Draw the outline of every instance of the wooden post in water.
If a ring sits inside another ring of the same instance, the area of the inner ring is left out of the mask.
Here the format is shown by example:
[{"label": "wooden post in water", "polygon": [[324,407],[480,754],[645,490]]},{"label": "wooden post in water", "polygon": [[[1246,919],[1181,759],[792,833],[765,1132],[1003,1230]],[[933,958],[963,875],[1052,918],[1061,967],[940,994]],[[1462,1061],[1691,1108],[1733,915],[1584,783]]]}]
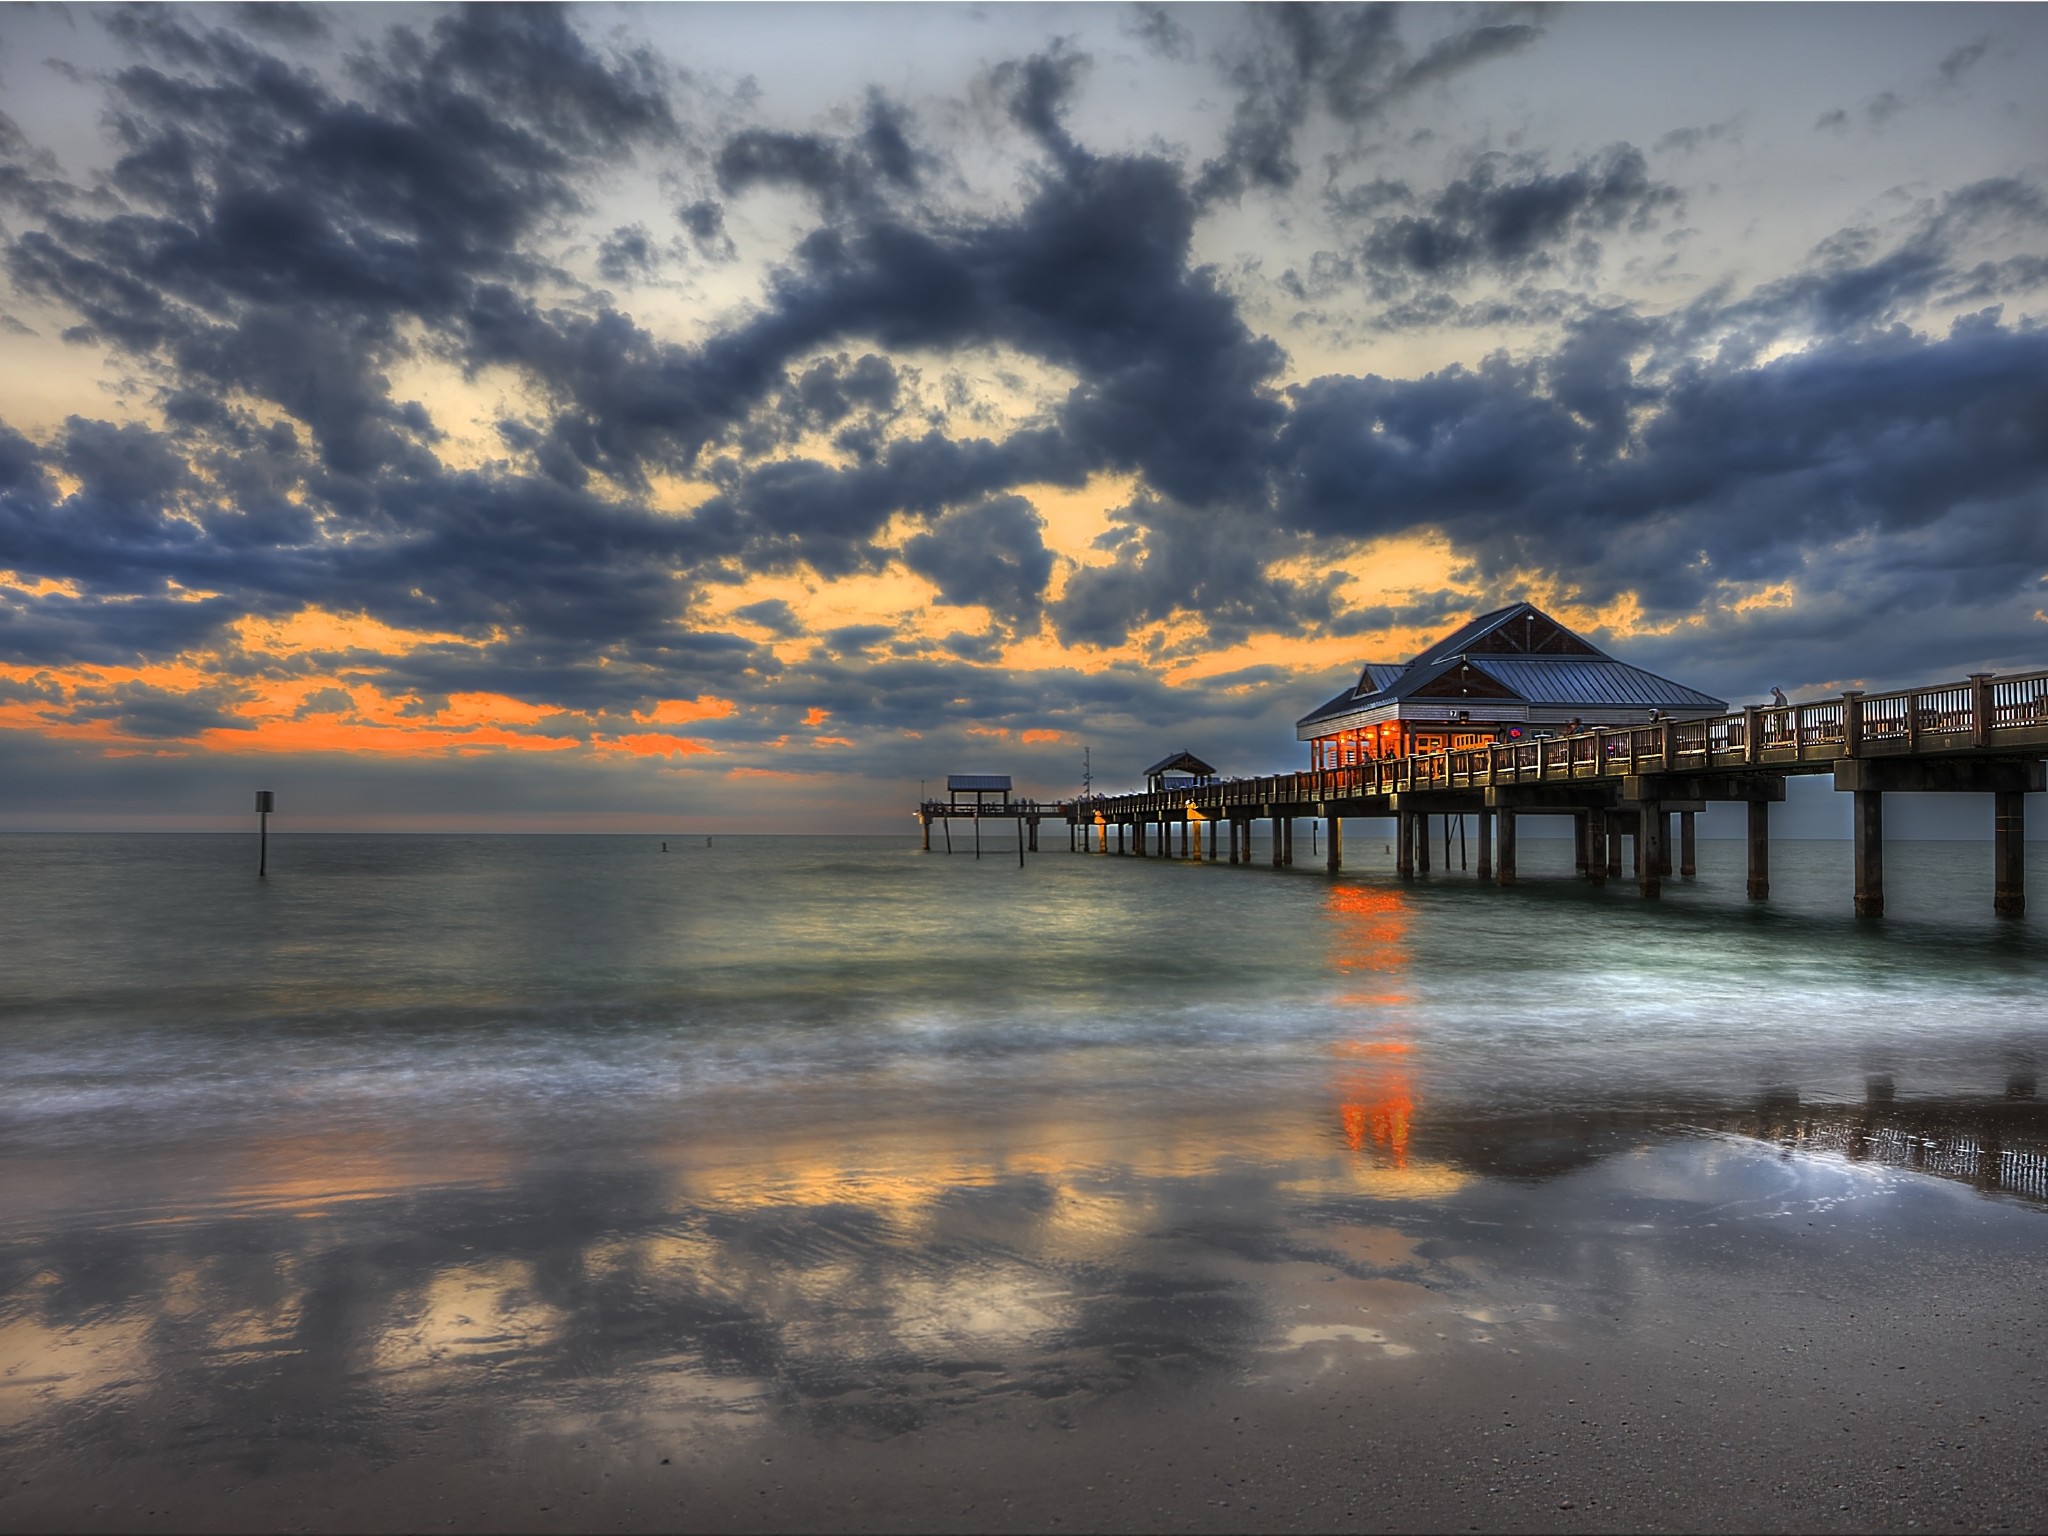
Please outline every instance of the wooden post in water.
[{"label": "wooden post in water", "polygon": [[1680,844],[1679,873],[1682,878],[1693,879],[1696,875],[1696,813],[1691,811],[1679,812],[1680,830]]},{"label": "wooden post in water", "polygon": [[1497,809],[1498,831],[1497,883],[1503,886],[1510,886],[1516,883],[1516,813],[1512,807],[1502,806]]},{"label": "wooden post in water", "polygon": [[1403,811],[1396,814],[1396,873],[1405,878],[1410,877],[1415,873],[1413,850],[1415,839],[1414,829],[1415,813]]},{"label": "wooden post in water", "polygon": [[2002,916],[2022,916],[2025,910],[2024,879],[2024,793],[2000,791],[1994,794],[1994,848],[1995,880],[1994,911]]},{"label": "wooden post in water", "polygon": [[1492,826],[1493,812],[1483,808],[1478,812],[1478,854],[1477,875],[1480,880],[1490,880],[1493,876],[1493,847]]},{"label": "wooden post in water", "polygon": [[1024,819],[1019,816],[1016,821],[1017,845],[1020,869],[1024,867],[1026,850],[1026,833]]},{"label": "wooden post in water", "polygon": [[1282,833],[1282,818],[1276,814],[1271,817],[1272,838],[1271,859],[1272,866],[1276,868],[1283,866],[1284,852]]},{"label": "wooden post in water", "polygon": [[1209,862],[1215,862],[1217,858],[1217,850],[1218,826],[1217,820],[1211,818],[1207,825],[1208,852],[1207,857]]},{"label": "wooden post in water", "polygon": [[1661,898],[1661,878],[1668,868],[1668,850],[1665,845],[1669,822],[1667,814],[1657,801],[1644,801],[1639,813],[1638,862],[1640,895],[1647,899]]},{"label": "wooden post in water", "polygon": [[255,809],[259,817],[259,878],[267,878],[267,824],[268,816],[274,808],[274,791],[263,790],[255,792]]},{"label": "wooden post in water", "polygon": [[973,820],[975,839],[975,857],[978,861],[981,856],[981,844],[980,833],[981,811],[979,803],[976,804]]},{"label": "wooden post in water", "polygon": [[1575,872],[1582,877],[1587,876],[1589,865],[1589,839],[1590,835],[1589,812],[1576,811],[1572,813],[1574,846]]},{"label": "wooden post in water", "polygon": [[1760,799],[1752,799],[1747,806],[1747,893],[1749,900],[1766,900],[1769,894],[1768,852],[1769,803]]},{"label": "wooden post in water", "polygon": [[1230,844],[1229,863],[1234,866],[1240,864],[1240,835],[1241,819],[1233,815],[1229,821],[1229,838]]},{"label": "wooden post in water", "polygon": [[1282,855],[1281,862],[1284,866],[1291,867],[1294,861],[1293,852],[1294,818],[1288,817],[1282,819]]},{"label": "wooden post in water", "polygon": [[1328,872],[1334,875],[1340,872],[1342,867],[1342,826],[1341,819],[1333,815],[1328,818],[1328,837],[1327,866]]},{"label": "wooden post in water", "polygon": [[920,814],[922,828],[922,851],[931,852],[931,845],[929,833],[931,822],[931,815],[927,812]]},{"label": "wooden post in water", "polygon": [[1854,913],[1859,917],[1881,917],[1884,907],[1882,850],[1881,791],[1856,789],[1853,793],[1854,871]]},{"label": "wooden post in water", "polygon": [[947,853],[951,855],[953,851],[950,834],[950,817],[942,818],[945,847]]},{"label": "wooden post in water", "polygon": [[1606,873],[1610,879],[1617,879],[1622,875],[1623,839],[1627,819],[1623,813],[1617,812],[1608,817]]},{"label": "wooden post in water", "polygon": [[1428,820],[1426,811],[1416,817],[1413,824],[1416,838],[1416,868],[1419,873],[1428,873],[1431,868],[1431,853]]},{"label": "wooden post in water", "polygon": [[1600,808],[1594,808],[1585,813],[1585,858],[1584,875],[1588,882],[1598,885],[1604,884],[1608,877],[1609,850],[1607,845],[1609,834],[1607,812]]}]

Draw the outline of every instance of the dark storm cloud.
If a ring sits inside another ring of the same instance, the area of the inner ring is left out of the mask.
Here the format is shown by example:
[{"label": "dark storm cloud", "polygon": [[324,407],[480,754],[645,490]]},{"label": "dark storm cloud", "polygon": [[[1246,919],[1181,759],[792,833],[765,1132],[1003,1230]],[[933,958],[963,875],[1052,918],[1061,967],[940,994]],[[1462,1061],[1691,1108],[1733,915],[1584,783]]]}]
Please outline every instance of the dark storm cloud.
[{"label": "dark storm cloud", "polygon": [[364,95],[349,99],[234,33],[191,26],[182,12],[114,12],[107,28],[144,58],[110,78],[110,122],[121,154],[107,181],[118,207],[53,211],[8,246],[7,265],[18,287],[70,308],[91,334],[184,380],[273,400],[311,428],[332,469],[353,475],[420,465],[418,427],[391,398],[383,369],[404,353],[402,321],[456,324],[489,285],[532,281],[546,269],[526,244],[548,222],[584,208],[583,182],[603,163],[676,131],[654,64],[645,57],[600,58],[547,6],[454,13],[422,39],[402,30],[358,68]]},{"label": "dark storm cloud", "polygon": [[1620,143],[1553,173],[1539,155],[1490,153],[1478,156],[1461,177],[1430,197],[1415,200],[1415,211],[1373,218],[1361,249],[1368,268],[1395,290],[1415,282],[1458,283],[1480,273],[1512,275],[1564,265],[1586,270],[1598,262],[1601,236],[1620,230],[1642,232],[1683,203],[1677,188],[1653,179],[1640,150]]},{"label": "dark storm cloud", "polygon": [[687,233],[700,256],[715,262],[729,261],[736,257],[736,250],[726,230],[722,205],[713,200],[701,199],[677,209],[677,218]]},{"label": "dark storm cloud", "polygon": [[1195,44],[1192,34],[1175,19],[1170,9],[1165,5],[1134,4],[1119,29],[1126,35],[1136,39],[1157,56],[1176,61],[1189,61],[1195,56]]},{"label": "dark storm cloud", "polygon": [[[1976,182],[1950,191],[1889,242],[1876,230],[1861,226],[1843,229],[1820,244],[1802,269],[1764,284],[1737,300],[1711,292],[1680,313],[1666,329],[1669,343],[1690,348],[1712,339],[1724,354],[1754,356],[1791,334],[1847,335],[1911,321],[1927,303],[1956,304],[2025,293],[2039,284],[2043,262],[2037,252],[2048,223],[2048,198],[2037,185],[2010,176]],[[1958,257],[1964,250],[1980,256],[1966,268]],[[2002,251],[2018,252],[2011,256],[1983,255]]]},{"label": "dark storm cloud", "polygon": [[904,545],[905,564],[937,585],[942,604],[985,607],[1016,634],[1036,632],[1042,600],[1053,569],[1053,556],[1043,543],[1044,520],[1028,502],[1017,496],[1001,496],[947,513]]},{"label": "dark storm cloud", "polygon": [[[1057,412],[1075,460],[1089,467],[1135,470],[1180,499],[1200,504],[1257,495],[1261,442],[1279,418],[1269,387],[1282,362],[1276,345],[1251,333],[1211,273],[1190,263],[1195,208],[1174,166],[1154,158],[1093,156],[1069,144],[1016,216],[971,224],[933,215],[916,222],[871,202],[845,145],[745,139],[745,182],[776,174],[814,191],[831,217],[776,276],[768,309],[695,349],[665,344],[616,313],[573,317],[510,301],[475,331],[479,357],[529,369],[556,389],[565,406],[548,433],[558,473],[597,472],[631,485],[649,462],[690,463],[780,385],[789,362],[854,337],[895,350],[1004,344],[1074,373],[1078,379]],[[1019,114],[1056,145],[1063,61],[1031,61],[1003,78]]]},{"label": "dark storm cloud", "polygon": [[659,254],[645,225],[635,224],[618,227],[602,238],[599,245],[598,271],[608,282],[627,283],[653,275],[658,268]]},{"label": "dark storm cloud", "polygon": [[1251,46],[1226,66],[1239,95],[1222,153],[1204,165],[1194,183],[1194,196],[1203,204],[1239,198],[1247,189],[1289,189],[1300,177],[1295,144],[1313,110],[1320,108],[1335,122],[1353,129],[1370,123],[1399,101],[1476,65],[1524,48],[1541,34],[1533,24],[1509,20],[1507,8],[1485,10],[1477,22],[1440,39],[1416,56],[1401,35],[1399,6],[1281,4],[1252,9],[1256,33]]},{"label": "dark storm cloud", "polygon": [[1298,633],[1322,626],[1333,617],[1332,591],[1341,578],[1333,574],[1304,582],[1270,575],[1267,562],[1289,551],[1264,520],[1252,521],[1146,497],[1114,514],[1112,530],[1096,542],[1116,554],[1112,564],[1086,566],[1074,572],[1051,614],[1061,639],[1070,644],[1113,646],[1125,643],[1134,629],[1185,612],[1202,616],[1204,636],[1183,649],[1234,644],[1258,630]]},{"label": "dark storm cloud", "polygon": [[208,729],[252,730],[252,722],[229,712],[232,705],[245,701],[246,691],[227,686],[172,690],[132,681],[104,689],[79,689],[67,706],[65,713],[73,722],[102,721],[112,724],[125,736],[166,740],[188,739]]},{"label": "dark storm cloud", "polygon": [[[1965,604],[2032,589],[2048,561],[2048,438],[2030,426],[2048,414],[2048,334],[1967,322],[1939,342],[1894,334],[1819,344],[1766,365],[1694,362],[1661,379],[1634,372],[1628,358],[1651,337],[1646,324],[1618,317],[1575,334],[1549,362],[1448,369],[1415,381],[1324,378],[1301,388],[1282,440],[1289,468],[1280,508],[1288,524],[1318,533],[1366,537],[1421,528],[1443,529],[1490,579],[1534,569],[1558,574],[1596,603],[1633,591],[1656,613],[1689,613],[1712,601],[1717,584],[1826,579],[1809,564],[1845,541],[1877,540],[1894,548],[1901,567]],[[1924,543],[1940,551],[1946,569],[1927,570]]]}]

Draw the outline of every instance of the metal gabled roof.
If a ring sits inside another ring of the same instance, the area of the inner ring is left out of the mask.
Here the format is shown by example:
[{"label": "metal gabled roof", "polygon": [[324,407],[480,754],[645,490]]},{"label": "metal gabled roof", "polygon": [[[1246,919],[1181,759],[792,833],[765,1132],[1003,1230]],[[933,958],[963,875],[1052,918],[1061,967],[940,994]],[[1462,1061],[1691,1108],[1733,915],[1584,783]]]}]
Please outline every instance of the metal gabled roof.
[{"label": "metal gabled roof", "polygon": [[[1470,665],[1529,706],[1587,710],[1622,708],[1696,712],[1726,710],[1726,702],[1613,658],[1527,602],[1517,602],[1478,617],[1428,647],[1405,665],[1366,663],[1357,686],[1319,706],[1296,722],[1298,732],[1325,721],[1401,703],[1438,681],[1454,666]],[[1519,619],[1549,638],[1540,644],[1559,648],[1522,650],[1525,638],[1510,627]]]},{"label": "metal gabled roof", "polygon": [[1406,665],[1411,668],[1433,660],[1440,660],[1460,654],[1469,646],[1532,605],[1525,603],[1516,603],[1480,616],[1427,647]]},{"label": "metal gabled roof", "polygon": [[1216,769],[1185,749],[1162,759],[1143,771],[1146,777],[1177,771],[1187,772],[1192,774],[1214,776]]},{"label": "metal gabled roof", "polygon": [[1607,658],[1484,655],[1471,657],[1470,662],[1533,705],[1592,709],[1615,707],[1726,711],[1727,702],[1618,660]]}]

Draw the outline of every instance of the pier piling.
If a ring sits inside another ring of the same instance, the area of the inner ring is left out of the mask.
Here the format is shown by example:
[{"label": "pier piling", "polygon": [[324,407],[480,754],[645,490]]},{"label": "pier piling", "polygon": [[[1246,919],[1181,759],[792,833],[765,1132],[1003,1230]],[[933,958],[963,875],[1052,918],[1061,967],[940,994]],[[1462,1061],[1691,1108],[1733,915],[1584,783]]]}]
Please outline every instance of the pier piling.
[{"label": "pier piling", "polygon": [[1854,884],[1854,910],[1857,917],[1882,917],[1884,907],[1882,843],[1882,796],[1880,791],[1859,789],[1853,792]]},{"label": "pier piling", "polygon": [[2022,916],[2025,910],[2024,879],[2024,793],[2001,791],[1994,794],[1994,857],[1995,873],[1994,912],[2006,916]]}]

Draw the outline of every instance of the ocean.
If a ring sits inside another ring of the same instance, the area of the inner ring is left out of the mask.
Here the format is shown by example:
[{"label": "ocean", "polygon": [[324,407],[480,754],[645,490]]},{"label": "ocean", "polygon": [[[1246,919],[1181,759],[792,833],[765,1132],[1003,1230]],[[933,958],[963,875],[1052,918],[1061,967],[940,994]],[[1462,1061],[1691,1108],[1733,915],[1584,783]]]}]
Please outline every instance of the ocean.
[{"label": "ocean", "polygon": [[[244,1469],[341,1443],[399,1457],[444,1416],[497,1437],[542,1424],[805,1425],[817,1433],[907,1434],[939,1414],[1069,1407],[1157,1382],[1254,1374],[1279,1351],[1341,1348],[1392,1361],[1443,1348],[1525,1348],[1632,1293],[1614,1251],[1668,1243],[1753,1278],[1801,1222],[1930,1266],[1957,1243],[2037,1255],[2048,1232],[2037,1066],[2047,1049],[2048,922],[1993,917],[1987,844],[1893,843],[1881,922],[1852,917],[1846,843],[1776,843],[1768,903],[1745,900],[1739,843],[1702,842],[1697,880],[1666,879],[1662,901],[1572,879],[1569,843],[1524,840],[1520,886],[1499,890],[1454,867],[1400,880],[1374,823],[1351,823],[1335,880],[1298,843],[1296,868],[1218,864],[1068,853],[1058,826],[1020,869],[1008,826],[975,857],[869,838],[478,836],[273,835],[262,881],[253,836],[0,837],[0,1440],[17,1466],[87,1444],[115,1458]],[[1362,1287],[1338,1313],[1300,1294],[1307,1269]]]}]

